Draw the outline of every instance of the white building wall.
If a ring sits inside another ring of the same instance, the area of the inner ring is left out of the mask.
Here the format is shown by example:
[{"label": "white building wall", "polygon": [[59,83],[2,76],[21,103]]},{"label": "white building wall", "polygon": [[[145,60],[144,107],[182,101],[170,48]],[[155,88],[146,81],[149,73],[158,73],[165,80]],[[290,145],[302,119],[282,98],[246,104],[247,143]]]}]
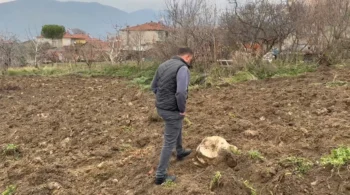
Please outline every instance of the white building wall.
[{"label": "white building wall", "polygon": [[146,50],[152,47],[150,46],[160,41],[164,41],[166,36],[166,32],[164,31],[121,31],[120,35],[123,45],[123,49],[142,50]]},{"label": "white building wall", "polygon": [[68,38],[63,38],[62,41],[62,46],[71,46],[72,44],[72,39]]},{"label": "white building wall", "polygon": [[42,44],[47,43],[49,43],[52,47],[56,47],[59,48],[63,46],[63,42],[62,39],[53,39],[41,38],[37,38],[37,41]]},{"label": "white building wall", "polygon": [[38,38],[36,39],[39,43],[43,44],[46,43],[50,43],[48,44],[52,45],[52,39],[42,38]]}]

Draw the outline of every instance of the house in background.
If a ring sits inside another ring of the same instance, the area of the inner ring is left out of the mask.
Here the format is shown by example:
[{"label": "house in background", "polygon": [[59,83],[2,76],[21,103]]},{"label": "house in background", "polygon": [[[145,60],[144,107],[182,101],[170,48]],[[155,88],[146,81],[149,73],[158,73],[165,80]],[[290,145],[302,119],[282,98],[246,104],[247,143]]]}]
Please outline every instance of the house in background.
[{"label": "house in background", "polygon": [[76,44],[84,44],[93,38],[86,34],[73,34],[68,31],[64,34],[64,35],[62,39],[51,39],[45,38],[42,36],[37,37],[37,41],[40,43],[48,43],[53,47],[60,48],[73,45]]},{"label": "house in background", "polygon": [[150,22],[144,24],[125,28],[120,31],[120,37],[122,44],[122,48],[123,50],[134,51],[146,51],[152,48],[154,44],[164,41],[167,36],[168,38],[169,28],[163,24],[159,22]]}]

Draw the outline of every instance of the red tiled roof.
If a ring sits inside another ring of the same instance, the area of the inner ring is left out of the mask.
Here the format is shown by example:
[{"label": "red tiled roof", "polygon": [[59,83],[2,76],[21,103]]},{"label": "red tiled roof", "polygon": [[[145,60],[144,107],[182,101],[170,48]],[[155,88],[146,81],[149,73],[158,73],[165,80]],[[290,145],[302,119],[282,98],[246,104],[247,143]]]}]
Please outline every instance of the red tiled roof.
[{"label": "red tiled roof", "polygon": [[140,25],[135,26],[124,28],[126,29],[122,29],[122,31],[165,31],[169,30],[169,28],[163,24],[159,22],[150,22]]},{"label": "red tiled roof", "polygon": [[79,39],[83,39],[85,40],[90,39],[90,36],[85,34],[71,34],[68,32],[66,32],[63,37],[64,38]]}]

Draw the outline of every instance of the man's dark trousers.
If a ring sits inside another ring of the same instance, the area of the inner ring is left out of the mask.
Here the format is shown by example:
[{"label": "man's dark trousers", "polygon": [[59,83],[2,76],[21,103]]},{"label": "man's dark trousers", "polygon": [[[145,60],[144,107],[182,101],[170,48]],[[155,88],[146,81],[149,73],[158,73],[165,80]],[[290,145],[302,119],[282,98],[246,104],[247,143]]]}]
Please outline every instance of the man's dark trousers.
[{"label": "man's dark trousers", "polygon": [[165,121],[164,140],[163,146],[161,154],[160,161],[158,168],[157,167],[156,177],[159,178],[165,177],[167,173],[167,170],[170,158],[171,158],[172,150],[176,147],[177,154],[181,154],[183,152],[182,143],[182,128],[184,116],[180,115],[181,114],[177,111],[169,111],[158,109],[157,108],[158,113],[163,119]]}]

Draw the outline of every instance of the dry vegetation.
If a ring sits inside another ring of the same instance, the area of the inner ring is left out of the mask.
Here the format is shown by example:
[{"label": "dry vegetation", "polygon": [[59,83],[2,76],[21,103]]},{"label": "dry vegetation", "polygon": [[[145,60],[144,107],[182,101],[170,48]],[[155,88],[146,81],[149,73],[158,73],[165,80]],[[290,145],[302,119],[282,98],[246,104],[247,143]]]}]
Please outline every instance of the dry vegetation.
[{"label": "dry vegetation", "polygon": [[[287,64],[298,63],[304,56],[304,61],[311,61],[324,65],[337,64],[349,58],[350,41],[349,37],[350,17],[349,2],[340,0],[325,0],[317,1],[317,4],[308,4],[303,1],[289,1],[292,3],[273,3],[267,0],[253,0],[243,4],[235,0],[229,0],[229,7],[225,10],[219,10],[212,1],[202,0],[185,0],[181,1],[167,0],[165,2],[167,9],[164,15],[164,24],[169,27],[169,32],[164,42],[160,42],[149,52],[140,52],[133,54],[122,52],[117,36],[110,36],[105,45],[94,42],[86,46],[67,47],[60,58],[53,48],[37,43],[34,39],[26,43],[21,43],[14,34],[3,32],[0,36],[0,64],[5,71],[8,67],[30,65],[36,66],[46,61],[55,63],[60,62],[75,63],[79,61],[84,61],[90,67],[93,62],[108,61],[112,64],[125,60],[125,56],[130,56],[140,64],[144,57],[159,61],[170,58],[178,46],[188,46],[194,49],[196,54],[196,69],[207,72],[218,59],[234,59],[234,65],[239,65],[241,70],[249,64],[260,66],[263,56],[274,48],[279,50],[279,59]],[[130,44],[138,47],[142,34],[132,38]],[[119,35],[122,26],[115,25],[115,34]],[[243,62],[235,58],[245,56]],[[28,37],[32,37],[32,33],[28,33]]]}]

